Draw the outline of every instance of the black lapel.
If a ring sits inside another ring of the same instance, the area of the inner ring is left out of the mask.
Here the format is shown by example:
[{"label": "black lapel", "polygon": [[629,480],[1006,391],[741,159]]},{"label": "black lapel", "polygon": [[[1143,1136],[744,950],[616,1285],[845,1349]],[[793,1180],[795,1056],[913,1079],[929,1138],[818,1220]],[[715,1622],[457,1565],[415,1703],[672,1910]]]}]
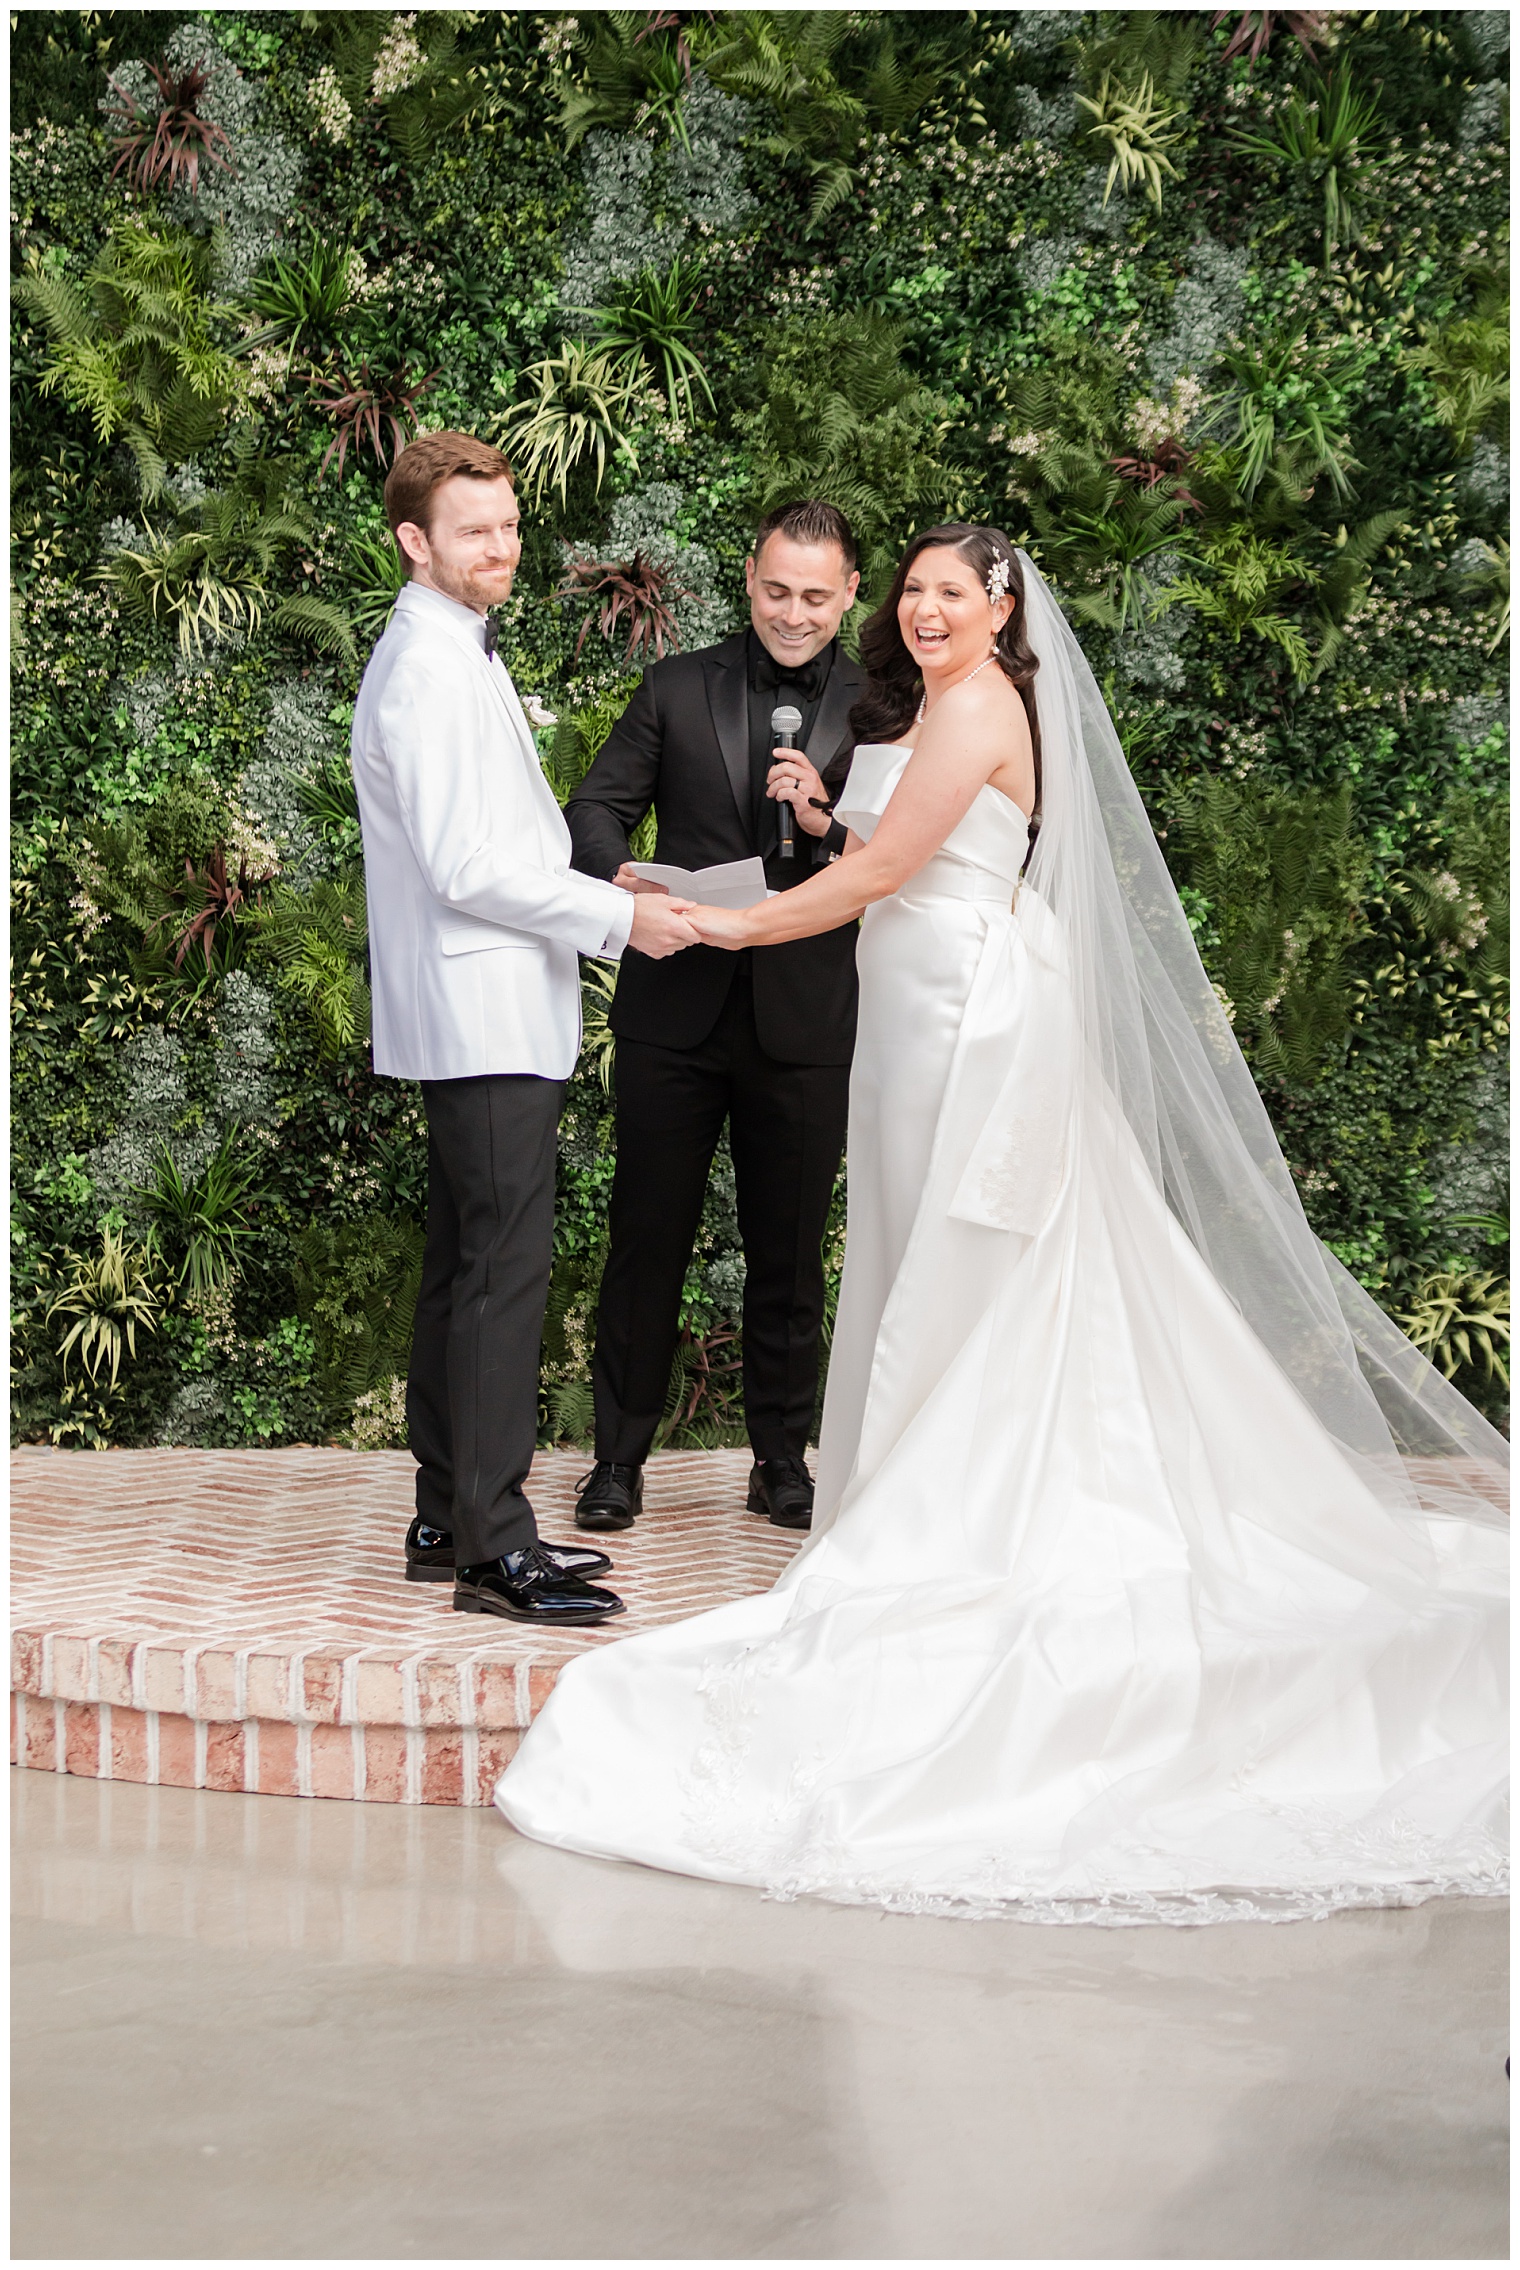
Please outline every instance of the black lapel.
[{"label": "black lapel", "polygon": [[712,720],[738,812],[747,832],[752,827],[747,676],[745,665],[746,646],[743,633],[715,649],[703,663]]},{"label": "black lapel", "polygon": [[853,668],[838,664],[831,673],[809,739],[806,752],[821,777],[850,746],[849,711],[860,695],[862,681]]}]

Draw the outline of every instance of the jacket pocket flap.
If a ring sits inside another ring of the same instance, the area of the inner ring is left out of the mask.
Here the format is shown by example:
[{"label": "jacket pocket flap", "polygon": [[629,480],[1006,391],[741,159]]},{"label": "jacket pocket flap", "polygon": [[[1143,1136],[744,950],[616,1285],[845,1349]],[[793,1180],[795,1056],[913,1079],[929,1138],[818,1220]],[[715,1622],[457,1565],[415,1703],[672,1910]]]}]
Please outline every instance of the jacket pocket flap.
[{"label": "jacket pocket flap", "polygon": [[445,956],[454,956],[503,948],[534,949],[543,942],[536,935],[503,926],[481,922],[450,928],[440,934],[440,947]]}]

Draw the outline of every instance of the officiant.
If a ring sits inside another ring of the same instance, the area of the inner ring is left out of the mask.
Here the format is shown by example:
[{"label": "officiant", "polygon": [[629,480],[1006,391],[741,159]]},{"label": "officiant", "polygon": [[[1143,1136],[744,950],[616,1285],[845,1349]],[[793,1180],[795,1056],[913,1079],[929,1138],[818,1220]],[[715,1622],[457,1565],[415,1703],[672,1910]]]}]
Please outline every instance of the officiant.
[{"label": "officiant", "polygon": [[[814,1493],[804,1457],[814,1414],[825,1294],[822,1241],[845,1134],[857,999],[854,923],[822,936],[736,954],[699,946],[667,961],[623,955],[610,1019],[615,1041],[616,1164],[593,1362],[597,1461],[580,1492],[576,1521],[584,1530],[626,1529],[640,1512],[643,1465],[664,1412],[679,1324],[679,1307],[715,1148],[728,1123],[745,1265],[742,1389],[753,1458],[748,1505],[781,1527],[808,1528]],[[838,631],[858,592],[856,543],[846,517],[830,504],[804,499],[765,516],[746,567],[751,624],[720,644],[653,663],[567,807],[575,869],[637,889],[657,888],[632,874],[629,839],[652,807],[657,821],[656,861],[694,869],[759,855],[770,889],[793,888],[844,848],[845,833],[830,813],[853,754],[849,718],[864,676],[840,649]],[[788,705],[802,714],[796,749],[778,748],[771,713]],[[783,857],[781,805],[792,809],[794,850]]]}]

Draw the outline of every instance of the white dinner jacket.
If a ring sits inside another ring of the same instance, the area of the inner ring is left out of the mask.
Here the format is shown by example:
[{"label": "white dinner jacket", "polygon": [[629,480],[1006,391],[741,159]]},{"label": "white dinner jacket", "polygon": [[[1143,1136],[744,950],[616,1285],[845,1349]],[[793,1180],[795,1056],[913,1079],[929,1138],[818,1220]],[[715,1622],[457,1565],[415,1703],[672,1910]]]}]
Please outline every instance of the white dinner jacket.
[{"label": "white dinner jacket", "polygon": [[571,841],[506,667],[485,653],[480,618],[428,586],[405,585],[364,674],[354,714],[351,752],[364,846],[373,1002],[373,1057],[377,1074],[431,1080],[507,1073],[566,1079],[574,1068],[581,1038],[578,954],[619,954],[630,932],[633,898],[607,882],[570,872]]}]

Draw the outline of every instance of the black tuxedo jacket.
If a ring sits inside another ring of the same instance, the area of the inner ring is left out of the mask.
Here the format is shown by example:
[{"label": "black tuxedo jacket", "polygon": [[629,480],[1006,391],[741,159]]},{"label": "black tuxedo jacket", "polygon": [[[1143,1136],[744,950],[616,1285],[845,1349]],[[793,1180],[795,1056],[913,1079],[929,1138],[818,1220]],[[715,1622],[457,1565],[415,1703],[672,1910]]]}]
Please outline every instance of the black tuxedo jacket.
[{"label": "black tuxedo jacket", "polygon": [[[653,804],[657,817],[657,860],[694,869],[755,855],[749,740],[746,633],[714,646],[654,663],[566,808],[576,870],[608,880],[630,855],[630,836]],[[751,950],[750,958],[757,1033],[765,1052],[783,1063],[846,1065],[854,1047],[857,999],[855,922],[816,937]],[[721,949],[697,945],[659,962],[631,951],[622,957],[611,1017],[617,1036],[672,1048],[695,1048],[710,1035],[726,1001],[739,957]],[[843,787],[853,749],[847,716],[864,683],[861,670],[839,651],[821,700],[807,750],[832,797]],[[767,880],[774,890],[805,882],[828,857],[820,841],[797,830],[794,861],[767,860]]]}]

